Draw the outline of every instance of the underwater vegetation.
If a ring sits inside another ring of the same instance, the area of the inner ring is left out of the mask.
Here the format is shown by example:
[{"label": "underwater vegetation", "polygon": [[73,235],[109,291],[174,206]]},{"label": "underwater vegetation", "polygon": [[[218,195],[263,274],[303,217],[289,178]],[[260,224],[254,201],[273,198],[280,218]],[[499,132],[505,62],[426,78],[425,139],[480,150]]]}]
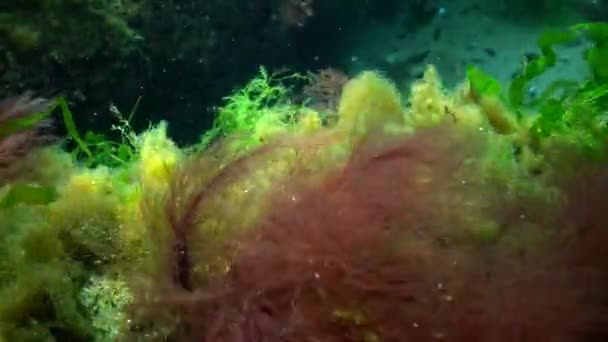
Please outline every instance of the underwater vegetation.
[{"label": "underwater vegetation", "polygon": [[2,181],[6,181],[8,177],[6,171],[10,169],[11,165],[22,158],[35,148],[46,143],[50,142],[50,134],[43,129],[50,127],[50,122],[46,120],[44,114],[48,109],[48,102],[44,99],[33,99],[29,93],[22,96],[6,99],[0,102],[0,168],[3,172]]},{"label": "underwater vegetation", "polygon": [[2,53],[0,53],[0,79],[4,85],[2,94],[34,88],[47,92],[56,91],[57,83],[69,80],[70,91],[78,89],[83,90],[87,81],[77,78],[83,74],[98,79],[102,74],[95,71],[93,67],[109,72],[116,71],[141,40],[140,34],[132,28],[131,22],[143,19],[147,14],[146,0],[25,0],[0,5],[0,33]]},{"label": "underwater vegetation", "polygon": [[[110,102],[124,105],[143,95],[148,100],[143,103],[148,116],[172,115],[172,129],[181,128],[184,137],[186,128],[179,124],[193,120],[186,113],[206,111],[209,105],[252,77],[260,63],[278,67],[285,60],[309,60],[284,47],[298,41],[294,36],[304,33],[310,36],[319,35],[317,28],[326,22],[344,27],[369,16],[370,12],[400,3],[396,0],[359,1],[339,0],[330,3],[321,1],[271,0],[246,1],[238,0],[25,0],[21,1],[5,1],[0,4],[0,97],[4,98],[30,90],[45,96],[62,93],[80,115],[74,117],[80,127],[106,131],[111,128],[106,124],[113,119],[107,109]],[[199,132],[189,132],[187,140],[191,143],[198,137]],[[147,123],[136,121],[134,127],[145,130]],[[203,119],[205,125],[211,125],[211,119]]]},{"label": "underwater vegetation", "polygon": [[[604,341],[608,336],[608,231],[603,209],[608,203],[607,125],[606,118],[607,79],[601,62],[608,30],[605,24],[580,24],[566,31],[549,32],[538,39],[542,54],[524,67],[507,88],[473,65],[461,86],[446,90],[433,66],[407,92],[372,70],[339,82],[341,90],[329,93],[319,78],[270,72],[264,69],[244,87],[226,98],[214,125],[195,146],[180,149],[166,136],[167,124],[162,122],[137,135],[128,124],[138,104],[116,126],[124,139],[112,143],[93,133],[80,135],[64,99],[38,100],[28,95],[5,100],[0,107],[0,158],[16,172],[0,173],[0,340],[13,341],[500,341]],[[582,36],[592,42],[585,56],[591,72],[585,83],[558,81],[539,96],[531,99],[526,90],[530,81],[555,65],[554,46]],[[50,112],[59,111],[75,148],[67,152],[58,141],[46,139]],[[307,94],[320,94],[322,102],[296,101],[299,81]]]}]

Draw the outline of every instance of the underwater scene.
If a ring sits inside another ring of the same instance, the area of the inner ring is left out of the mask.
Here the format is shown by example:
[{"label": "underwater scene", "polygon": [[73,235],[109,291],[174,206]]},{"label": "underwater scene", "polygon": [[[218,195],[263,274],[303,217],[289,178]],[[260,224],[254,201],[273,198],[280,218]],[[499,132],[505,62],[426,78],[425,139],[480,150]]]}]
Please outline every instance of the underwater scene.
[{"label": "underwater scene", "polygon": [[215,342],[608,342],[608,215],[608,134],[608,1],[604,0],[75,0],[5,0],[0,3],[0,342],[156,341]]}]

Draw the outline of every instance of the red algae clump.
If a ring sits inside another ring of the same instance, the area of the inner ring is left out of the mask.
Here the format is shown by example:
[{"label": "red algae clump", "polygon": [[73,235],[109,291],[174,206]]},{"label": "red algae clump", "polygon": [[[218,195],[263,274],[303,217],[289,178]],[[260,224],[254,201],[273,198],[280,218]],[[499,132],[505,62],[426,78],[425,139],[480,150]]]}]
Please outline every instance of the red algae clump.
[{"label": "red algae clump", "polygon": [[[604,336],[606,281],[600,255],[587,255],[589,241],[572,239],[583,232],[597,237],[592,244],[607,247],[608,236],[600,231],[604,226],[581,226],[557,219],[571,205],[526,193],[506,199],[500,185],[479,177],[487,135],[463,130],[446,124],[403,137],[376,134],[360,140],[344,167],[327,170],[324,178],[299,169],[278,180],[266,196],[268,210],[246,229],[231,228],[238,232],[220,240],[197,229],[204,201],[222,201],[219,190],[244,175],[243,170],[259,168],[279,145],[269,145],[226,166],[191,196],[169,198],[168,208],[174,233],[173,291],[159,298],[160,302],[176,309],[182,319],[177,335],[180,341],[537,341],[578,341],[584,336]],[[224,267],[210,267],[209,260],[221,260]],[[175,211],[176,200],[187,205],[185,210]],[[230,207],[230,203],[215,204],[214,208]],[[204,273],[197,269],[207,263]],[[228,218],[232,225],[239,221]]]}]

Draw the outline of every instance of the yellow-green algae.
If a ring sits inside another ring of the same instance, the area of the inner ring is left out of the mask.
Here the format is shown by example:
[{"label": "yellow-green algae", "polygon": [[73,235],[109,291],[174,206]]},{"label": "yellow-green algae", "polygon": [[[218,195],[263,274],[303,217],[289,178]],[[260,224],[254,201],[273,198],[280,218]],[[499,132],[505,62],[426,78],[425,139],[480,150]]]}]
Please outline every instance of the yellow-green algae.
[{"label": "yellow-green algae", "polygon": [[[290,103],[285,85],[264,71],[240,92],[233,95],[222,109],[213,130],[205,135],[200,146],[181,150],[166,136],[166,123],[161,123],[138,135],[127,131],[132,158],[121,165],[91,167],[55,146],[36,151],[20,162],[26,177],[2,184],[0,216],[0,341],[22,341],[113,340],[128,327],[128,304],[132,302],[131,284],[138,283],[135,274],[149,272],[162,256],[152,251],[172,236],[162,207],[169,188],[184,165],[196,161],[198,154],[217,156],[217,164],[199,164],[200,186],[243,154],[286,139],[303,142],[277,149],[251,169],[228,181],[200,210],[207,213],[197,227],[206,237],[193,252],[200,261],[237,227],[250,227],[267,209],[264,199],[270,191],[296,169],[306,167],[320,175],[340,167],[360,139],[373,138],[373,132],[398,135],[414,135],[419,128],[448,124],[455,130],[482,132],[485,138],[478,157],[454,171],[455,175],[473,169],[478,177],[470,182],[500,184],[504,196],[548,197],[558,202],[561,194],[547,182],[557,165],[562,166],[554,152],[556,147],[571,147],[593,152],[590,158],[602,158],[606,132],[605,121],[597,113],[605,101],[605,86],[600,79],[591,80],[557,100],[549,97],[537,106],[523,108],[518,96],[516,103],[509,102],[488,76],[471,68],[468,80],[452,91],[444,90],[436,70],[430,65],[422,79],[413,84],[407,101],[394,84],[376,72],[367,71],[354,78],[345,86],[337,112],[337,124],[325,125],[315,110]],[[456,239],[473,239],[482,244],[492,244],[501,232],[496,220],[486,209],[484,198],[470,198],[457,217],[445,217],[447,231],[452,220],[468,223],[469,231],[449,232]],[[538,242],[533,231],[522,226],[522,237],[511,237],[513,246]],[[336,318],[354,323],[365,319],[355,310],[337,310]],[[308,136],[325,142],[301,163]],[[27,194],[29,187],[42,187],[53,190],[53,197],[41,199]],[[199,282],[218,260],[208,260],[205,264],[192,265]],[[433,181],[422,168],[416,176],[420,186]],[[567,125],[562,122],[582,115],[585,121],[576,120],[577,125]],[[232,211],[217,207],[218,203],[231,203]],[[378,340],[373,333],[367,332],[367,340]],[[552,106],[566,103],[574,104],[566,108]],[[538,177],[538,169],[546,171]]]}]

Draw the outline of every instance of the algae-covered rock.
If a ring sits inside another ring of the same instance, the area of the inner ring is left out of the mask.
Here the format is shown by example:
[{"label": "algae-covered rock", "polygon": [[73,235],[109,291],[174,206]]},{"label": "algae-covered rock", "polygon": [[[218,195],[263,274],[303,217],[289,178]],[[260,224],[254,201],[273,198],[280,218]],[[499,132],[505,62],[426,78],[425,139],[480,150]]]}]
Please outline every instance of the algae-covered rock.
[{"label": "algae-covered rock", "polygon": [[[145,0],[26,0],[0,5],[0,83],[8,85],[2,92],[14,92],[25,88],[46,91],[57,86],[57,79],[70,80],[72,90],[84,85],[85,80],[79,78],[85,75],[90,79],[104,80],[108,77],[107,72],[119,68],[141,39],[140,34],[131,27],[130,23],[145,16]],[[55,79],[53,85],[49,83],[51,77]]]}]

